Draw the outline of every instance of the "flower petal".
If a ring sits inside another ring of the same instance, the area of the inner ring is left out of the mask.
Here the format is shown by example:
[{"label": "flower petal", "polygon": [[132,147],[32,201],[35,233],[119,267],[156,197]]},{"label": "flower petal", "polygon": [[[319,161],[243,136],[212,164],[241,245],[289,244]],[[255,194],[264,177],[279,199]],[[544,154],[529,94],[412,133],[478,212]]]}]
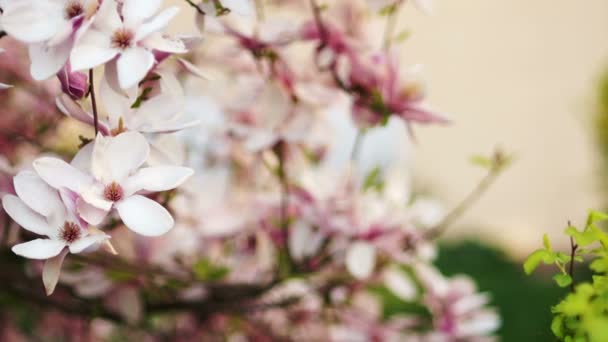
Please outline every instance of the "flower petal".
[{"label": "flower petal", "polygon": [[60,254],[54,257],[47,260],[44,264],[42,278],[43,278],[43,282],[47,296],[53,293],[58,282],[61,270],[62,265],[66,255],[68,254],[68,249],[64,249]]},{"label": "flower petal", "polygon": [[86,174],[60,159],[49,157],[43,157],[35,160],[33,164],[35,170],[45,182],[55,189],[66,188],[78,193],[83,189],[81,188],[88,186],[92,183],[92,179]]},{"label": "flower petal", "polygon": [[38,43],[52,38],[62,26],[64,21],[63,17],[50,12],[57,12],[56,6],[53,6],[53,2],[47,1],[42,2],[40,1],[35,4],[25,3],[16,5],[6,10],[0,18],[0,27],[11,36],[18,40],[28,43]]},{"label": "flower petal", "polygon": [[[149,146],[144,136],[138,132],[132,131],[122,133],[115,137],[106,139],[105,148],[101,151],[94,151],[92,164],[94,168],[101,167],[106,168],[103,172],[108,179],[104,179],[104,182],[114,182],[122,183],[128,176],[139,168],[149,156]],[[95,147],[97,149],[98,140]]]},{"label": "flower petal", "polygon": [[162,0],[125,0],[123,3],[122,13],[127,25],[130,25],[138,23],[153,16],[160,8],[162,4]]},{"label": "flower petal", "polygon": [[155,192],[171,190],[179,186],[187,180],[194,172],[192,169],[186,167],[174,166],[155,166],[140,169],[133,175],[127,179],[124,185],[124,191],[127,197],[128,196],[140,190],[145,190]]},{"label": "flower petal", "polygon": [[22,171],[14,177],[14,185],[16,193],[25,204],[39,214],[43,216],[49,216],[55,211],[61,208],[62,203],[57,191],[44,182],[34,171]]},{"label": "flower petal", "polygon": [[152,200],[140,195],[134,195],[116,203],[116,207],[123,222],[128,228],[139,234],[146,236],[159,236],[169,231],[174,226],[174,221],[169,212],[163,206]]},{"label": "flower petal", "polygon": [[48,259],[57,256],[62,250],[66,246],[64,242],[58,240],[44,239],[36,239],[31,241],[24,243],[19,244],[12,247],[12,251],[16,254],[27,258],[41,260]]},{"label": "flower petal", "polygon": [[97,249],[103,242],[109,238],[109,236],[103,233],[100,234],[91,234],[86,236],[71,244],[69,247],[70,252],[74,254],[80,253],[92,247]]},{"label": "flower petal", "polygon": [[110,210],[105,210],[97,207],[88,203],[83,199],[78,199],[76,202],[76,210],[79,216],[85,221],[89,224],[94,225],[99,225],[105,218]]},{"label": "flower petal", "polygon": [[30,71],[33,79],[38,81],[45,80],[57,74],[66,63],[69,57],[72,46],[71,40],[67,40],[64,42],[54,46],[48,46],[42,43],[30,45],[28,50],[31,62]]},{"label": "flower petal", "polygon": [[119,84],[122,89],[127,89],[136,85],[145,78],[145,77],[154,64],[155,60],[154,55],[149,51],[141,47],[135,47],[124,50],[118,59],[117,64],[118,76]]},{"label": "flower petal", "polygon": [[89,30],[81,39],[77,45],[72,50],[70,57],[70,62],[72,72],[94,68],[109,61],[117,55],[119,51],[111,46],[110,37],[96,30]]},{"label": "flower petal", "polygon": [[370,276],[375,266],[376,252],[375,247],[367,242],[359,241],[353,243],[347,251],[346,260],[346,266],[349,272],[357,279],[364,279]]},{"label": "flower petal", "polygon": [[52,228],[48,224],[44,217],[30,209],[23,201],[16,196],[12,195],[5,195],[2,199],[3,208],[8,215],[18,224],[25,229],[34,233],[41,235],[48,235],[52,232]]},{"label": "flower petal", "polygon": [[[160,13],[152,19],[142,24],[137,30],[135,37],[135,41],[140,41],[144,39],[154,32],[157,32],[165,28],[169,23],[177,14],[179,11],[179,7],[173,6],[166,9]],[[148,2],[155,2],[148,0],[142,0]]]}]

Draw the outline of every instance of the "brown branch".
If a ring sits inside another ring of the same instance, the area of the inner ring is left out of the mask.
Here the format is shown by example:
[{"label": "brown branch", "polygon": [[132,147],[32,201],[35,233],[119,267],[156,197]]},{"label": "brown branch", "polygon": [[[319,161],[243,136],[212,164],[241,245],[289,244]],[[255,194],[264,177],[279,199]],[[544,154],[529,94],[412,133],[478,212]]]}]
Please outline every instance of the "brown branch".
[{"label": "brown branch", "polygon": [[96,99],[94,87],[94,80],[93,69],[89,69],[89,93],[91,97],[91,103],[93,112],[94,120],[94,124],[95,136],[97,136],[98,132],[98,113]]},{"label": "brown branch", "polygon": [[574,240],[571,236],[570,239],[571,251],[570,258],[569,273],[571,280],[570,288],[571,292],[574,292],[575,288],[574,277],[574,260],[576,252],[578,248],[578,245],[574,243]]}]

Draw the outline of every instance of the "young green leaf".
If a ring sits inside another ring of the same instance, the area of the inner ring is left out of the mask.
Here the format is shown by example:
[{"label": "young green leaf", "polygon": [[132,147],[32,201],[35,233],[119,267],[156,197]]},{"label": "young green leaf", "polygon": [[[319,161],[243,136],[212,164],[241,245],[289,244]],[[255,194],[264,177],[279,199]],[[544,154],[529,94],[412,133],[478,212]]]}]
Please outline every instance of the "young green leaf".
[{"label": "young green leaf", "polygon": [[553,278],[560,287],[565,287],[569,286],[572,282],[572,278],[567,274],[561,274],[561,273],[553,276]]},{"label": "young green leaf", "polygon": [[547,251],[543,249],[539,249],[530,254],[526,260],[523,265],[525,273],[529,275],[530,274],[539,266],[541,262],[551,254]]}]

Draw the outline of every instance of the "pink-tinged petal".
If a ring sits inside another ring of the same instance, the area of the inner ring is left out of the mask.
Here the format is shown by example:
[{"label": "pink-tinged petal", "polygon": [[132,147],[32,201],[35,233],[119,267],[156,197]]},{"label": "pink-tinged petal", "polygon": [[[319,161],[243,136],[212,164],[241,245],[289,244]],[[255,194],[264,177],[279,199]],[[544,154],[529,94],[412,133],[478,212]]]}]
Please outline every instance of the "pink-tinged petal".
[{"label": "pink-tinged petal", "polygon": [[151,18],[154,14],[158,12],[162,4],[162,0],[125,0],[123,3],[122,13],[126,23],[129,26],[133,24],[140,23],[146,19]]},{"label": "pink-tinged petal", "polygon": [[123,222],[128,228],[141,235],[148,236],[159,236],[164,234],[170,230],[174,224],[174,220],[168,211],[162,206],[156,202],[150,199],[140,195],[134,195],[116,203],[116,208]]},{"label": "pink-tinged petal", "polygon": [[2,199],[3,207],[5,211],[18,225],[27,230],[40,235],[47,235],[52,234],[53,228],[49,226],[45,218],[31,209],[19,198],[13,195],[5,195]]},{"label": "pink-tinged petal", "polygon": [[91,169],[91,160],[94,146],[94,142],[90,142],[80,149],[74,157],[70,163],[73,166],[84,173],[89,173]]},{"label": "pink-tinged petal", "polygon": [[[137,132],[129,131],[121,134],[113,138],[109,138],[105,151],[105,162],[111,178],[110,181],[114,181],[120,183],[128,178],[128,176],[139,168],[146,160],[149,154],[149,144],[143,135]],[[94,158],[97,156],[94,153]]]},{"label": "pink-tinged petal", "polygon": [[36,212],[43,216],[49,216],[61,208],[62,204],[61,200],[57,191],[44,182],[34,171],[22,171],[14,177],[14,186],[16,193],[25,204]]},{"label": "pink-tinged petal", "polygon": [[141,81],[142,81],[153,66],[155,61],[154,55],[149,51],[141,47],[134,47],[123,51],[118,59],[117,64],[118,78],[119,84],[122,89],[127,89],[136,86]]},{"label": "pink-tinged petal", "polygon": [[[177,14],[179,11],[179,7],[173,6],[164,10],[156,16],[150,20],[142,24],[137,30],[134,40],[138,42],[146,38],[153,33],[157,32],[165,28],[169,23]],[[150,0],[143,0],[148,1]]]},{"label": "pink-tinged petal", "polygon": [[29,54],[31,62],[30,71],[33,79],[38,81],[45,80],[57,74],[66,63],[69,57],[72,45],[73,44],[69,40],[54,46],[48,46],[42,43],[29,45]]},{"label": "pink-tinged petal", "polygon": [[86,236],[71,244],[69,247],[70,252],[74,254],[80,253],[86,251],[93,249],[99,248],[101,244],[109,238],[109,236],[103,233],[99,234],[91,234]]},{"label": "pink-tinged petal", "polygon": [[188,52],[185,45],[183,41],[177,38],[168,37],[158,32],[157,32],[150,35],[143,40],[143,45],[152,50],[160,51],[170,53],[184,53]]},{"label": "pink-tinged petal", "polygon": [[177,58],[177,61],[191,74],[200,78],[207,80],[213,80],[216,78],[210,73],[208,73],[202,70],[197,66],[184,59],[180,58]]},{"label": "pink-tinged petal", "polygon": [[245,148],[251,152],[258,152],[270,147],[274,144],[279,140],[279,136],[275,133],[270,131],[261,131],[253,133],[247,140],[245,144]]},{"label": "pink-tinged petal", "polygon": [[364,279],[369,277],[372,273],[375,266],[376,254],[376,250],[374,246],[366,242],[358,241],[352,244],[348,250],[346,256],[346,266],[349,272],[357,279]]},{"label": "pink-tinged petal", "polygon": [[[97,208],[106,212],[108,212],[112,209],[113,202],[106,199],[104,195],[104,186],[98,183],[88,188],[80,193],[81,198],[87,203]],[[89,219],[95,220],[95,218],[89,216]]]},{"label": "pink-tinged petal", "polygon": [[116,0],[103,0],[95,17],[94,26],[105,33],[110,34],[116,30],[122,27],[122,21],[118,12],[118,4]]},{"label": "pink-tinged petal", "polygon": [[16,254],[28,258],[32,259],[43,260],[51,258],[57,256],[66,246],[64,242],[58,240],[44,239],[36,239],[31,241],[13,246],[12,251]]},{"label": "pink-tinged petal", "polygon": [[143,190],[155,192],[165,191],[177,188],[179,186],[185,182],[194,172],[192,169],[186,167],[176,166],[154,166],[140,169],[133,175],[129,177],[123,185],[126,196],[128,196],[138,191]]},{"label": "pink-tinged petal", "polygon": [[171,133],[179,131],[199,125],[202,121],[198,119],[191,119],[180,117],[180,118],[173,120],[165,122],[151,122],[136,128],[139,132],[146,133]]},{"label": "pink-tinged petal", "polygon": [[50,296],[54,291],[58,282],[63,262],[65,257],[68,253],[68,249],[63,249],[60,254],[56,256],[45,261],[42,274],[43,282],[47,296]]},{"label": "pink-tinged petal", "polygon": [[385,286],[394,294],[400,298],[406,301],[411,301],[415,299],[418,295],[418,291],[416,286],[409,276],[396,267],[390,267],[383,272],[383,278]]},{"label": "pink-tinged petal", "polygon": [[11,36],[18,40],[27,43],[40,43],[53,37],[61,27],[65,20],[62,15],[57,15],[57,9],[48,1],[38,1],[36,5],[30,4],[17,5],[10,8],[10,10],[6,10],[0,18],[0,27]]},{"label": "pink-tinged petal", "polygon": [[112,86],[108,82],[106,78],[104,77],[101,82],[99,90],[101,101],[108,115],[111,127],[116,128],[119,124],[120,117],[129,117],[129,113],[132,111],[131,106],[135,99],[125,96],[125,91],[121,90],[121,93],[116,92]]},{"label": "pink-tinged petal", "polygon": [[76,211],[80,217],[89,224],[95,226],[100,224],[106,217],[109,212],[108,210],[101,209],[88,203],[82,199],[78,199],[76,202]]},{"label": "pink-tinged petal", "polygon": [[119,52],[119,50],[111,46],[110,37],[99,31],[93,30],[89,30],[72,50],[70,57],[70,62],[72,71],[78,71],[90,69],[103,64],[113,59]]},{"label": "pink-tinged petal", "polygon": [[[118,58],[121,56],[117,56],[109,62],[107,62],[104,68],[104,79],[108,86],[118,94],[124,97],[130,97],[128,92],[122,89],[121,88],[119,82],[117,64]],[[136,87],[132,88],[136,91]]]},{"label": "pink-tinged petal", "polygon": [[80,192],[83,187],[90,186],[93,181],[91,177],[62,160],[57,158],[47,157],[43,157],[35,160],[33,163],[34,168],[43,180],[52,187],[56,189],[66,188],[75,192]]},{"label": "pink-tinged petal", "polygon": [[137,127],[145,125],[148,123],[152,124],[165,122],[170,120],[183,110],[184,104],[182,101],[177,101],[170,95],[161,94],[161,95],[153,97],[143,102],[140,107],[131,116],[128,122],[130,127],[137,129]]},{"label": "pink-tinged petal", "polygon": [[61,84],[62,92],[68,95],[73,99],[79,99],[83,98],[87,94],[89,87],[87,74],[83,72],[72,72],[69,62],[58,72],[57,76]]}]

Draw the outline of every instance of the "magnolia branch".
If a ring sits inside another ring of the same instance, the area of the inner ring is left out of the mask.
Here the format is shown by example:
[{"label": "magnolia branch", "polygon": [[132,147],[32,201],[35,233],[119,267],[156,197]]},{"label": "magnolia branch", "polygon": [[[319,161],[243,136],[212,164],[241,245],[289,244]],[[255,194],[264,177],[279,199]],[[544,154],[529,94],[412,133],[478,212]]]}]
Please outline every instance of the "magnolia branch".
[{"label": "magnolia branch", "polygon": [[95,136],[97,136],[98,132],[98,113],[96,99],[94,87],[94,74],[93,69],[89,69],[89,92],[91,99],[91,103],[93,112],[94,120],[94,126]]},{"label": "magnolia branch", "polygon": [[426,233],[425,237],[430,240],[436,239],[445,233],[448,228],[457,220],[473,205],[479,200],[492,185],[510,162],[510,158],[505,157],[501,151],[496,151],[493,156],[491,162],[493,163],[488,168],[488,173],[466,197],[444,217],[442,221]]}]

